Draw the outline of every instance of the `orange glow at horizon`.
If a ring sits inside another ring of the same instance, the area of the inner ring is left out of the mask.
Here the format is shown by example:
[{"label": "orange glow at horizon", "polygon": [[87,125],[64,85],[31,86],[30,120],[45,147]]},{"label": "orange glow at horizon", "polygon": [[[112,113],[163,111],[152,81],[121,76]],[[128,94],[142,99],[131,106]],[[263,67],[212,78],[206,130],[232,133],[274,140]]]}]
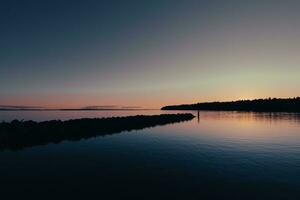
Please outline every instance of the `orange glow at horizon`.
[{"label": "orange glow at horizon", "polygon": [[[236,96],[232,98],[226,97],[216,97],[206,98],[199,96],[191,94],[187,95],[172,95],[168,94],[164,95],[160,95],[159,94],[137,95],[132,96],[128,95],[112,95],[108,96],[92,95],[74,95],[76,94],[68,95],[17,95],[5,96],[1,97],[0,101],[0,105],[5,106],[34,106],[53,109],[54,108],[80,108],[88,106],[114,106],[119,108],[124,107],[132,107],[148,109],[159,109],[164,106],[168,105],[189,104],[197,103],[202,102],[225,101],[230,101],[250,99],[264,98],[268,98],[271,96],[261,97],[262,96],[255,97],[250,95],[240,96]],[[270,97],[285,98],[289,98],[289,96],[272,96]]]}]

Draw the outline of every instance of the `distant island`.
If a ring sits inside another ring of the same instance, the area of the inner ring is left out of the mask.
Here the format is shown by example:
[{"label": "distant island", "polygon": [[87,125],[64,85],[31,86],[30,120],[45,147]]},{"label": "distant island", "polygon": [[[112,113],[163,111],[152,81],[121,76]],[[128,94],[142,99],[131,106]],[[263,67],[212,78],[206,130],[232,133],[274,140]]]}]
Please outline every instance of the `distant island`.
[{"label": "distant island", "polygon": [[146,110],[151,110],[153,109],[141,108],[143,107],[129,106],[88,106],[77,108],[48,108],[37,106],[29,106],[11,105],[0,105],[0,111],[122,111],[126,110],[127,111]]},{"label": "distant island", "polygon": [[41,122],[29,121],[24,121],[14,120],[10,122],[0,122],[0,151],[7,150],[16,150],[39,145],[43,145],[51,143],[58,143],[65,140],[75,141],[80,139],[113,134],[125,131],[135,130],[162,125],[190,120],[194,118],[195,116],[191,114],[163,114],[159,115],[142,115],[122,117],[98,118],[90,118],[67,120],[68,121],[54,120]]},{"label": "distant island", "polygon": [[162,107],[161,110],[203,110],[226,111],[245,111],[268,112],[300,112],[300,97],[296,97],[294,98],[273,98],[263,99],[247,100],[243,100],[224,102],[210,102],[191,104],[174,105]]}]

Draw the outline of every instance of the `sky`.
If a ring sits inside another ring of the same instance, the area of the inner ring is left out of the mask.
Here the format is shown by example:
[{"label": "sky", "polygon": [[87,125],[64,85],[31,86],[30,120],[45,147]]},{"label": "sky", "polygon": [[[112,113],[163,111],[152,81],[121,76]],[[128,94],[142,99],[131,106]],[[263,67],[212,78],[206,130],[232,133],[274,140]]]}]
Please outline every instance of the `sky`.
[{"label": "sky", "polygon": [[294,0],[219,0],[196,1],[192,0],[126,0],[88,1],[42,0],[2,0],[0,4],[0,105],[21,106],[34,106],[52,108],[74,108],[92,106],[113,106],[151,108],[159,108],[165,105],[202,102],[207,101],[220,101],[274,97],[291,97],[300,96],[300,11],[300,1]]}]

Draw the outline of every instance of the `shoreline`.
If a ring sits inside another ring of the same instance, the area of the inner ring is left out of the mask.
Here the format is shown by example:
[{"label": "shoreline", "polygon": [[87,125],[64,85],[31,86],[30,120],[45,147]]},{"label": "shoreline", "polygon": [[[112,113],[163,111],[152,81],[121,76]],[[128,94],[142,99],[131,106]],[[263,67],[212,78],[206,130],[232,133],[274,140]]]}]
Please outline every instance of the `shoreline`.
[{"label": "shoreline", "polygon": [[16,150],[39,145],[45,145],[51,143],[59,143],[66,140],[71,141],[77,141],[82,139],[86,139],[99,136],[109,135],[126,131],[136,130],[175,123],[191,120],[195,117],[194,114],[186,113],[184,114],[172,114],[150,115],[141,115],[120,117],[98,118],[91,118],[73,119],[64,121],[58,120],[54,120],[38,122],[32,121],[24,121],[14,120],[10,122],[0,122],[0,151],[5,150]]},{"label": "shoreline", "polygon": [[282,99],[276,98],[248,100],[231,101],[225,102],[209,102],[190,104],[173,105],[167,106],[162,107],[161,110],[187,110],[219,111],[239,111],[262,112],[300,112],[300,96],[295,98],[290,98]]}]

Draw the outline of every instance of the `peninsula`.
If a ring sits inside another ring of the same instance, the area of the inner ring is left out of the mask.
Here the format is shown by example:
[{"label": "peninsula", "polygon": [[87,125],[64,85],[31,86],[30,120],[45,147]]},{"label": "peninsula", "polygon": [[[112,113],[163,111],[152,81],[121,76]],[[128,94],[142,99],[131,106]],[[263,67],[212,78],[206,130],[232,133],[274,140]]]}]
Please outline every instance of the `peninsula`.
[{"label": "peninsula", "polygon": [[296,97],[294,98],[273,98],[263,99],[247,100],[243,100],[224,102],[210,102],[191,104],[174,105],[162,107],[161,110],[204,110],[227,111],[245,111],[268,112],[300,112],[300,97]]},{"label": "peninsula", "polygon": [[75,141],[81,139],[107,135],[121,132],[142,129],[162,125],[190,120],[196,116],[186,113],[188,114],[172,114],[150,115],[142,115],[122,117],[98,118],[88,118],[68,120],[67,121],[55,120],[41,122],[29,121],[24,121],[14,120],[10,122],[0,122],[0,151],[5,150],[16,150],[38,145],[44,145],[50,143],[58,143],[65,140]]}]

